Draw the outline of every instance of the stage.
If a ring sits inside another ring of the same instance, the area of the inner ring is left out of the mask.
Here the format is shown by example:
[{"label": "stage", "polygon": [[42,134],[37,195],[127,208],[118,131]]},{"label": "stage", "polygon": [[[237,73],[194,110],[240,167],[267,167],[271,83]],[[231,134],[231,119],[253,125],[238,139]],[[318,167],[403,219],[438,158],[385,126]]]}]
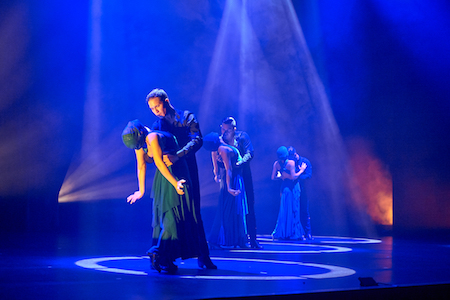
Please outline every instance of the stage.
[{"label": "stage", "polygon": [[143,238],[131,232],[129,234],[109,235],[92,234],[75,235],[10,235],[2,237],[0,268],[1,272],[0,299],[210,299],[215,298],[254,297],[318,299],[354,298],[405,297],[425,295],[429,298],[445,298],[449,295],[450,273],[450,243],[442,240],[416,240],[387,237],[379,238],[316,236],[312,242],[300,241],[272,240],[271,236],[257,236],[263,250],[237,249],[211,250],[211,257],[219,270],[198,269],[196,259],[175,262],[180,267],[176,275],[161,274],[150,268],[150,260],[145,254],[147,247]]}]

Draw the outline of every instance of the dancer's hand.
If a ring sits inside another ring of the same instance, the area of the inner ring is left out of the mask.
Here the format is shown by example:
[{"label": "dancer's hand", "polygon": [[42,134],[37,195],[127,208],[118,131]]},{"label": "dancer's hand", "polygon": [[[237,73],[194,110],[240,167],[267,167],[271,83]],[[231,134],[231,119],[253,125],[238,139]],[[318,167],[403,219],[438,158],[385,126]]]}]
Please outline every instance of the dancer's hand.
[{"label": "dancer's hand", "polygon": [[216,183],[220,183],[221,181],[220,175],[216,175],[215,174],[214,179]]},{"label": "dancer's hand", "polygon": [[182,179],[178,181],[177,180],[177,185],[176,190],[179,195],[184,195],[184,194],[183,187],[184,189],[183,183],[187,182],[185,181],[187,180]]},{"label": "dancer's hand", "polygon": [[142,198],[143,195],[138,191],[135,192],[135,193],[127,197],[127,202],[131,204],[132,204],[138,200],[138,199]]},{"label": "dancer's hand", "polygon": [[236,190],[229,188],[228,187],[228,191],[231,195],[236,196],[240,194],[241,192],[240,190]]},{"label": "dancer's hand", "polygon": [[307,164],[304,162],[303,161],[300,167],[300,169],[304,171],[307,167]]}]

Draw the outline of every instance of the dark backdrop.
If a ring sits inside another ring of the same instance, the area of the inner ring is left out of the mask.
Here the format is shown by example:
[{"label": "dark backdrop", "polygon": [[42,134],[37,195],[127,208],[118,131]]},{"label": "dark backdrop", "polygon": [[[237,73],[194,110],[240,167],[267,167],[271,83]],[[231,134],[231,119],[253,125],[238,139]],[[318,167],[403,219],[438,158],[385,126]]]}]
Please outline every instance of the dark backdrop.
[{"label": "dark backdrop", "polygon": [[[144,103],[145,96],[154,86],[165,88],[176,107],[189,109],[197,113],[204,133],[218,129],[215,124],[228,114],[238,114],[238,127],[251,135],[257,149],[253,165],[257,198],[256,209],[259,233],[269,234],[273,228],[278,210],[277,187],[269,178],[275,151],[281,143],[294,145],[314,163],[316,178],[327,178],[327,165],[321,162],[314,143],[302,143],[301,137],[284,128],[285,135],[268,144],[264,132],[272,122],[263,123],[235,109],[201,111],[219,34],[227,1],[166,1],[162,3],[114,1],[104,3],[100,13],[87,0],[71,4],[52,1],[9,0],[0,2],[0,129],[1,146],[0,191],[1,231],[9,232],[70,230],[74,231],[121,230],[131,221],[144,231],[149,229],[149,200],[130,207],[124,204],[124,198],[135,189],[133,153],[121,145],[120,132],[128,120],[138,118],[149,125],[154,119]],[[450,9],[446,1],[405,3],[401,1],[338,1],[305,1],[292,2],[344,143],[347,147],[355,139],[364,139],[392,176],[394,195],[394,229],[402,234],[422,230],[448,230],[450,226],[448,134],[450,109],[448,80],[449,58]],[[374,234],[372,230],[364,227],[368,217],[362,213],[363,221],[353,215],[361,212],[347,204],[343,210],[329,211],[330,194],[321,190],[321,182],[316,182],[311,189],[313,228],[315,234]],[[203,217],[206,225],[210,224],[214,213],[217,188],[212,181],[208,153],[203,149],[198,152],[202,184]],[[69,189],[78,201],[58,204],[58,196],[64,180],[71,176]],[[291,97],[287,86],[286,93],[273,101],[278,105],[289,106],[298,99]],[[271,38],[259,39],[262,49],[269,49]],[[279,118],[293,118],[293,129],[298,123],[289,113]],[[112,190],[120,181],[125,189]],[[346,194],[335,196],[345,202]],[[228,79],[231,91],[235,82]],[[269,112],[278,106],[266,106]],[[233,44],[232,34],[226,45]]]}]

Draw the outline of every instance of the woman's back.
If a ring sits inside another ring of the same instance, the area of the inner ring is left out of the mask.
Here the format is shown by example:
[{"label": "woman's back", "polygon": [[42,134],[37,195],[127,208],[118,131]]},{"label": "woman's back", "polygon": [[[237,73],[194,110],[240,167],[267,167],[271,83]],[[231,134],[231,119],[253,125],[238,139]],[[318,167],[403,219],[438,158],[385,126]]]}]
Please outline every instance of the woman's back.
[{"label": "woman's back", "polygon": [[219,154],[220,154],[217,159],[219,164],[219,168],[220,167],[226,168],[224,166],[224,159],[229,159],[232,170],[237,168],[236,163],[240,160],[242,159],[240,155],[238,149],[233,146],[225,144],[222,144],[219,148]]}]

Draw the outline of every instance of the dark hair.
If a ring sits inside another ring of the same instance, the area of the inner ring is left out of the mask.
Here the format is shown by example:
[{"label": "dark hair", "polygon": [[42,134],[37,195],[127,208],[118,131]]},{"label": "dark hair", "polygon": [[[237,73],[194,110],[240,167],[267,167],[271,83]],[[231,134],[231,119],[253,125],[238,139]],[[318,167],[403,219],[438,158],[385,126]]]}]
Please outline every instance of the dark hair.
[{"label": "dark hair", "polygon": [[162,89],[156,88],[155,87],[146,97],[146,102],[148,102],[150,98],[154,98],[156,97],[160,98],[161,101],[165,101],[168,97],[167,93]]},{"label": "dark hair", "polygon": [[293,156],[297,153],[295,148],[291,146],[289,146],[288,149],[288,153],[289,157],[295,157]]},{"label": "dark hair", "polygon": [[236,127],[236,121],[232,116],[228,116],[230,117],[227,117],[222,120],[222,124],[226,124],[231,125],[234,127]]},{"label": "dark hair", "polygon": [[297,170],[297,169],[299,165],[299,160],[298,155],[296,158],[296,155],[297,153],[295,148],[291,146],[289,146],[288,149],[288,159],[293,160],[295,162],[296,168],[296,172]]},{"label": "dark hair", "polygon": [[277,150],[277,156],[279,160],[283,160],[283,161],[287,159],[288,157],[288,151],[286,147],[284,146],[280,146]]},{"label": "dark hair", "polygon": [[217,151],[219,147],[221,144],[220,139],[218,133],[214,132],[212,132],[203,137],[203,146],[206,150],[211,151]]},{"label": "dark hair", "polygon": [[142,123],[137,119],[136,120],[130,121],[125,128],[122,133],[122,140],[123,142],[128,148],[133,149],[139,149],[145,146],[145,139],[149,132],[148,131]]}]

